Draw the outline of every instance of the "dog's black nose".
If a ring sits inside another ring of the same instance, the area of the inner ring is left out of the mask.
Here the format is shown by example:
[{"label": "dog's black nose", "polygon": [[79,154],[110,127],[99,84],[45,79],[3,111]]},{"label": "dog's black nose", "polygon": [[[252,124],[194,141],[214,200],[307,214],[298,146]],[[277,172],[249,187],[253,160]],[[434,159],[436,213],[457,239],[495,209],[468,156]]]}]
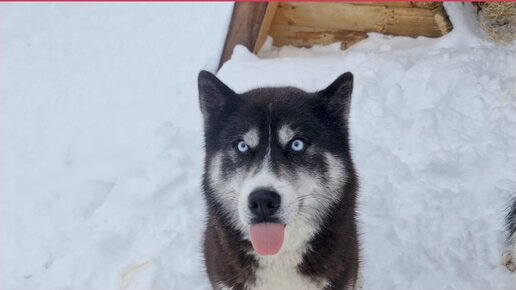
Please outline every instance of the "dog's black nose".
[{"label": "dog's black nose", "polygon": [[253,214],[260,219],[263,219],[265,222],[269,218],[275,213],[276,213],[280,206],[281,198],[277,192],[269,190],[263,189],[253,191],[249,196],[248,201],[248,206],[252,214]]}]

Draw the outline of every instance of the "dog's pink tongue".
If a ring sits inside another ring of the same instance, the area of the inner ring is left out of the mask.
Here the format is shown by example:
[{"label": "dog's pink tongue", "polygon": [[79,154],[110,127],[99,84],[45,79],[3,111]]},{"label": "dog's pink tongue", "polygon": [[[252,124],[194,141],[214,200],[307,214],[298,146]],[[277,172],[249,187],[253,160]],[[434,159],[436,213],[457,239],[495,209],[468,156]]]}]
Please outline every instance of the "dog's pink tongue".
[{"label": "dog's pink tongue", "polygon": [[278,253],[284,241],[284,237],[285,225],[277,223],[261,223],[257,224],[250,225],[250,236],[251,242],[255,251],[260,255],[274,255]]}]

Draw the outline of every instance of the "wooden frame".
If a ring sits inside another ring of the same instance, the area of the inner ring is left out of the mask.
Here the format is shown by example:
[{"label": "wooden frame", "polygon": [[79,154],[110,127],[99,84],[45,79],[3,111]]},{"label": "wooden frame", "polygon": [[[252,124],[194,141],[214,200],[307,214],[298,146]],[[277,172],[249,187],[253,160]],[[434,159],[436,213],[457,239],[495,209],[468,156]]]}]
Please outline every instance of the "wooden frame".
[{"label": "wooden frame", "polygon": [[222,65],[222,64],[230,58],[234,48],[238,44],[244,45],[252,50],[256,43],[268,5],[268,2],[235,2],[233,12],[228,32],[219,65],[219,69]]},{"label": "wooden frame", "polygon": [[341,41],[343,49],[367,37],[367,32],[375,32],[389,35],[439,37],[451,31],[452,27],[442,3],[436,2],[282,2],[258,3],[254,2],[236,2],[230,26],[219,67],[229,59],[234,48],[238,44],[242,44],[255,53],[260,50],[268,36],[272,37],[274,46],[292,45],[300,47],[310,47],[316,44],[325,45]]}]

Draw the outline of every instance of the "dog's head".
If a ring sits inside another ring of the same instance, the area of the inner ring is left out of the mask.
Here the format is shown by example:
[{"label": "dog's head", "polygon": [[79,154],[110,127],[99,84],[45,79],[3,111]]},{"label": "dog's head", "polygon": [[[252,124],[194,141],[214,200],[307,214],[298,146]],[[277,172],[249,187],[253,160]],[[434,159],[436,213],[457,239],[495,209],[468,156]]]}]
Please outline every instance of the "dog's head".
[{"label": "dog's head", "polygon": [[[206,156],[204,188],[209,203],[216,204],[220,214],[226,215],[235,229],[240,230],[244,236],[250,235],[256,250],[260,253],[258,240],[264,232],[283,240],[282,228],[297,224],[319,225],[331,206],[341,198],[351,165],[349,153],[347,122],[353,85],[353,75],[347,71],[322,91],[311,93],[292,87],[255,89],[242,94],[237,94],[209,72],[202,71],[199,75],[199,86],[200,104],[204,119]],[[274,249],[262,250],[264,254],[275,254]],[[266,244],[274,244],[275,240],[266,240]]]}]

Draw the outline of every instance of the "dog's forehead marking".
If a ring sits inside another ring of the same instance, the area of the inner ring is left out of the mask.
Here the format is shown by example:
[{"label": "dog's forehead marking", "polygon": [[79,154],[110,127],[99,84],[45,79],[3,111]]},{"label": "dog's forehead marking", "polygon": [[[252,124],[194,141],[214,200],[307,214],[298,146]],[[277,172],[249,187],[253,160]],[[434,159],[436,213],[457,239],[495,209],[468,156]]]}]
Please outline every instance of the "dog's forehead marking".
[{"label": "dog's forehead marking", "polygon": [[257,128],[251,128],[250,130],[243,135],[243,141],[249,146],[253,148],[255,148],[258,146],[259,142],[259,133]]},{"label": "dog's forehead marking", "polygon": [[294,138],[295,134],[295,133],[291,128],[289,125],[282,125],[280,129],[278,131],[278,138],[282,146],[286,146],[288,142]]}]

